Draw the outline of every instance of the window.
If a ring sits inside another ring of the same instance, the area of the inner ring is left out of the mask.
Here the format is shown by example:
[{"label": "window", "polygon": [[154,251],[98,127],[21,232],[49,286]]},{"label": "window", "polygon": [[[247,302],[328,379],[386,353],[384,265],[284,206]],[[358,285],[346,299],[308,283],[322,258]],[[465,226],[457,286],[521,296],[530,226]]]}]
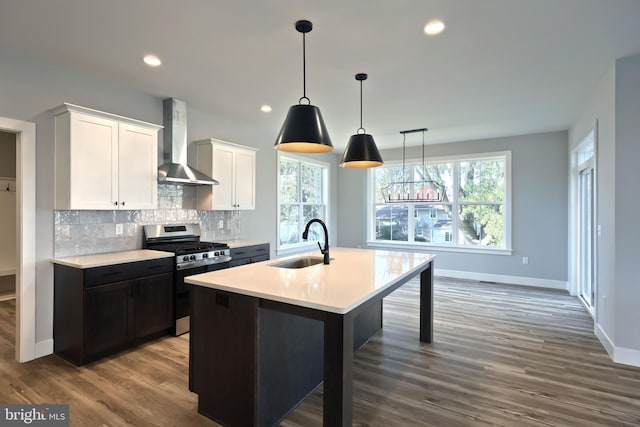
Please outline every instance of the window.
[{"label": "window", "polygon": [[[328,209],[327,202],[328,174],[329,167],[327,163],[315,161],[289,154],[278,153],[279,164],[278,185],[278,249],[294,248],[306,245],[308,243],[302,240],[302,233],[307,222],[313,218],[318,218],[326,221]],[[308,242],[324,241],[324,235],[319,225],[315,224],[309,229]]]},{"label": "window", "polygon": [[[431,159],[407,161],[404,166],[390,163],[369,172],[372,206],[369,219],[370,229],[369,244],[438,246],[455,250],[493,250],[510,249],[510,152],[502,152],[443,159]],[[429,194],[442,200],[435,202],[401,202],[402,196],[421,195]],[[444,188],[438,187],[428,181],[440,183]],[[384,203],[391,198],[400,202]]]}]

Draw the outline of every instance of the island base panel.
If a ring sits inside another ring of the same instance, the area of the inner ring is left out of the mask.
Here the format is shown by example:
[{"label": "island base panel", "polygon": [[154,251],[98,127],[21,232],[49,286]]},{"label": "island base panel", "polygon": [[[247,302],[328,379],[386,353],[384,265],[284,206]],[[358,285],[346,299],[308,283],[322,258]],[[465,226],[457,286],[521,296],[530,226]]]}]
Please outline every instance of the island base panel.
[{"label": "island base panel", "polygon": [[320,385],[323,379],[323,322],[283,312],[260,308],[257,298],[202,287],[194,286],[192,290],[190,357],[190,389],[198,395],[198,412],[203,415],[223,425],[248,425],[271,426],[283,419],[311,393]]},{"label": "island base panel", "polygon": [[420,331],[419,333],[421,342],[430,343],[433,341],[433,285],[434,281],[433,276],[433,265],[431,262],[426,269],[420,272]]},{"label": "island base panel", "polygon": [[381,299],[372,303],[370,306],[356,314],[353,321],[353,350],[356,351],[363,347],[372,337],[382,329],[382,322],[383,300]]},{"label": "island base panel", "polygon": [[190,388],[198,395],[198,412],[224,425],[255,425],[257,419],[255,374],[257,367],[257,314],[258,302],[256,298],[194,286],[191,293],[190,370]]},{"label": "island base panel", "polygon": [[297,316],[283,312],[260,308],[259,312],[258,391],[258,426],[273,426],[283,419],[315,390],[322,381],[323,375],[323,325],[321,321]]},{"label": "island base panel", "polygon": [[324,323],[324,352],[325,356],[324,371],[323,402],[323,426],[327,427],[344,426],[350,426],[352,421],[353,369],[353,319],[350,314],[343,315],[328,313]]}]

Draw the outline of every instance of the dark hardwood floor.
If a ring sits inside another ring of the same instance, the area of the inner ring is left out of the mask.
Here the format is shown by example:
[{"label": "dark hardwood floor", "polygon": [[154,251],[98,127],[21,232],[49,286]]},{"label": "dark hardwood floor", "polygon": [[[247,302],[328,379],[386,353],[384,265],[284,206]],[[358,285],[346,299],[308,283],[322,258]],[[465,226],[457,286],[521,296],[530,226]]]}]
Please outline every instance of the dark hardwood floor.
[{"label": "dark hardwood floor", "polygon": [[[593,333],[593,322],[577,300],[565,293],[540,289],[436,278],[434,344],[425,344],[418,342],[418,285],[412,281],[385,299],[384,330],[370,341],[354,358],[354,425],[365,426],[594,426],[640,426],[640,369],[612,363]],[[52,355],[24,364],[14,362],[14,334],[15,302],[0,302],[0,403],[70,403],[71,426],[216,426],[213,422],[197,414],[197,397],[188,391],[188,335],[164,338],[98,362],[77,368]],[[285,426],[321,426],[322,390],[318,390],[281,424]]]}]

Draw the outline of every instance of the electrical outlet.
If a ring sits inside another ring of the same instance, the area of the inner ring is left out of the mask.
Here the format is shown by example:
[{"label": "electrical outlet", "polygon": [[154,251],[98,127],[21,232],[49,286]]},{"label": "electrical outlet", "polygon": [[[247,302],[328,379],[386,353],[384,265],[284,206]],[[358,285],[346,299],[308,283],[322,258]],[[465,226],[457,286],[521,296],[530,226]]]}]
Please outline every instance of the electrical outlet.
[{"label": "electrical outlet", "polygon": [[601,237],[602,233],[602,227],[601,225],[597,225],[597,236],[600,237]]},{"label": "electrical outlet", "polygon": [[224,227],[224,219],[223,221],[222,219],[218,221],[218,227],[219,229],[223,229]]},{"label": "electrical outlet", "polygon": [[523,264],[526,265],[529,263],[529,258],[527,256],[523,256],[522,261]]},{"label": "electrical outlet", "polygon": [[122,235],[123,233],[123,224],[121,223],[119,223],[115,225],[115,234],[118,235]]}]

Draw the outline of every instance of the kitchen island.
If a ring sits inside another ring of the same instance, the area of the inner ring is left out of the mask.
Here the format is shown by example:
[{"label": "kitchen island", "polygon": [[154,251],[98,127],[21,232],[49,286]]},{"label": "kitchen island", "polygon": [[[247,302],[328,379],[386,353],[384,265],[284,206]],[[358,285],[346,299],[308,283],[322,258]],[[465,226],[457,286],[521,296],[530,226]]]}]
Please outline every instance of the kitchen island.
[{"label": "kitchen island", "polygon": [[332,248],[330,265],[320,263],[300,268],[290,268],[296,259],[317,257],[317,252],[191,276],[184,281],[193,285],[190,346],[190,389],[199,395],[198,412],[225,425],[274,425],[282,419],[311,393],[323,381],[323,420],[325,426],[350,426],[352,422],[352,376],[353,352],[382,326],[382,299],[416,275],[420,275],[420,342],[431,342],[433,327],[433,258],[431,254],[345,248]]}]

